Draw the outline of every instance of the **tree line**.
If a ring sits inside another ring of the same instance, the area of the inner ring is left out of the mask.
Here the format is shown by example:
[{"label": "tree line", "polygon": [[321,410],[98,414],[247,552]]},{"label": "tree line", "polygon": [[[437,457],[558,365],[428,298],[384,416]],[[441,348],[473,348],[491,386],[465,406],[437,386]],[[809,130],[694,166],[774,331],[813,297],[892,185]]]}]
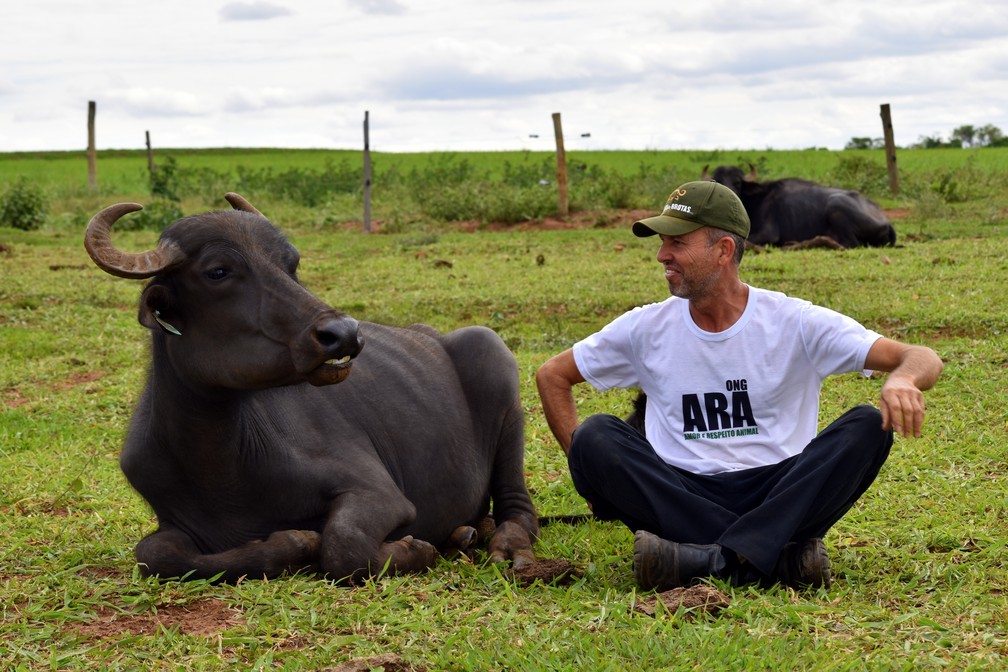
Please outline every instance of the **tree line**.
[{"label": "tree line", "polygon": [[[941,134],[920,136],[917,143],[913,144],[911,148],[984,147],[993,147],[1008,146],[1008,140],[999,127],[989,124],[978,127],[967,124],[954,129],[946,140]],[[879,149],[884,147],[884,138],[858,137],[852,137],[845,146],[845,149]]]}]

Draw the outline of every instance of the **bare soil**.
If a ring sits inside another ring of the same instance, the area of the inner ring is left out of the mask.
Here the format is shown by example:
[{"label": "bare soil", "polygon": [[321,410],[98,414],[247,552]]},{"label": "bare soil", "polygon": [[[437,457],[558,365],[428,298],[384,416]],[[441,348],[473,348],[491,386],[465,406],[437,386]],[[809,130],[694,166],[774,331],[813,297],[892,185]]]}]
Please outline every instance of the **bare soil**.
[{"label": "bare soil", "polygon": [[703,583],[688,587],[680,587],[667,591],[640,597],[634,606],[634,610],[654,617],[658,609],[658,605],[662,604],[668,611],[674,613],[682,609],[687,618],[693,618],[700,614],[706,614],[715,615],[725,608],[730,605],[730,599],[724,592]]},{"label": "bare soil", "polygon": [[539,559],[522,567],[508,569],[505,574],[524,586],[529,586],[538,581],[546,584],[561,585],[570,583],[584,575],[577,567],[565,559],[555,558],[557,559]]},{"label": "bare soil", "polygon": [[121,612],[110,607],[101,607],[93,621],[80,624],[77,629],[81,635],[89,639],[102,639],[115,638],[127,633],[134,636],[155,634],[163,627],[170,630],[176,630],[183,634],[209,636],[245,623],[242,614],[224,601],[215,599],[207,599],[184,605],[163,605],[150,612],[138,613]]}]

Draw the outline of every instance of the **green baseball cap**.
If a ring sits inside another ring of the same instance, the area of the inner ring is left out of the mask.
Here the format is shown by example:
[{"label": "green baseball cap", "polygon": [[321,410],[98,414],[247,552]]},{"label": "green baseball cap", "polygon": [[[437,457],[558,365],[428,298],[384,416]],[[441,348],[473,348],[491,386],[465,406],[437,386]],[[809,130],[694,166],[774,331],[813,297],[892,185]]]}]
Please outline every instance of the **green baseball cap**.
[{"label": "green baseball cap", "polygon": [[635,222],[632,228],[633,233],[640,238],[660,234],[675,236],[685,234],[705,226],[719,228],[746,238],[750,230],[750,220],[740,199],[731,189],[713,181],[690,181],[672,192],[660,215]]}]

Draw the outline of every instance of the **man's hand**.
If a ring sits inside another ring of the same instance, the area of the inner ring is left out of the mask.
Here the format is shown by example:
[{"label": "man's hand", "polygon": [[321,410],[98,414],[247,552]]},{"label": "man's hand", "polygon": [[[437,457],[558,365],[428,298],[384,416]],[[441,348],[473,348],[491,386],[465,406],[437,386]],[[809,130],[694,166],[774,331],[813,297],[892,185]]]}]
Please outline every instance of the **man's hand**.
[{"label": "man's hand", "polygon": [[924,395],[910,379],[895,375],[890,375],[883,385],[881,392],[880,408],[882,415],[882,430],[890,429],[908,439],[911,435],[920,439],[925,413]]},{"label": "man's hand", "polygon": [[882,416],[882,429],[893,431],[906,437],[920,437],[925,414],[923,391],[930,389],[936,382],[944,366],[942,361],[934,351],[927,347],[907,345],[887,338],[879,338],[868,352],[865,365],[867,369],[891,372],[881,389],[880,409]]}]

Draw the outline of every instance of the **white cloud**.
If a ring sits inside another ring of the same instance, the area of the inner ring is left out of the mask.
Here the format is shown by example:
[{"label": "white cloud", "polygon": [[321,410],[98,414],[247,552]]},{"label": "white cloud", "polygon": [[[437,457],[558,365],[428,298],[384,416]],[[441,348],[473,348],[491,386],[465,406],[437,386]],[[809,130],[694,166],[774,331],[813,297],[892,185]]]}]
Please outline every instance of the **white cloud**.
[{"label": "white cloud", "polygon": [[226,21],[256,21],[267,20],[279,17],[291,15],[291,11],[284,7],[268,2],[258,0],[250,2],[234,2],[223,5],[220,10],[220,17]]},{"label": "white cloud", "polygon": [[358,8],[362,11],[368,14],[397,15],[405,13],[406,9],[401,3],[396,0],[348,0],[348,3]]},{"label": "white cloud", "polygon": [[135,146],[147,127],[163,146],[360,146],[363,111],[371,110],[371,146],[384,151],[444,149],[551,149],[551,112],[562,112],[571,148],[841,147],[852,136],[879,135],[879,104],[892,103],[897,142],[910,143],[923,134],[946,133],[961,124],[1008,126],[1008,17],[1000,0],[975,0],[966,7],[952,0],[841,0],[827,4],[788,0],[711,0],[687,5],[647,0],[614,6],[609,0],[491,0],[472,4],[449,0],[319,0],[207,3],[191,0],[155,5],[112,0],[91,9],[71,0],[40,0],[25,5],[0,24],[0,150],[79,148],[87,99],[99,102],[99,147]]},{"label": "white cloud", "polygon": [[207,113],[211,108],[208,102],[189,92],[156,88],[135,87],[133,88],[108,90],[101,107],[117,108],[132,116],[144,118],[157,117],[195,116]]},{"label": "white cloud", "polygon": [[267,108],[288,106],[292,104],[291,95],[287,90],[280,88],[270,88],[256,89],[233,87],[226,93],[223,104],[224,110],[231,112],[244,112],[261,110]]}]

